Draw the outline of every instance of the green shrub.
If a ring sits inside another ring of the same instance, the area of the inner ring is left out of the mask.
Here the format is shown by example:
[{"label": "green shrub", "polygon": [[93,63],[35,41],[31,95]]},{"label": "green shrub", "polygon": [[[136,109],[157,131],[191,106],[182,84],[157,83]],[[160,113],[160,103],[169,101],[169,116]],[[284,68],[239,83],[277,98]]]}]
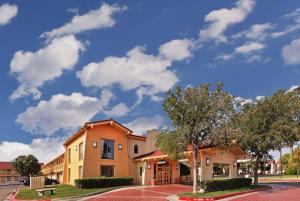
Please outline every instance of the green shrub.
[{"label": "green shrub", "polygon": [[230,189],[245,187],[250,186],[252,183],[252,179],[250,178],[232,178],[234,179],[218,180],[204,181],[200,183],[200,187],[204,189],[206,193],[207,192],[218,191]]},{"label": "green shrub", "polygon": [[[285,174],[288,175],[296,175],[297,173],[297,168],[295,167],[288,167],[287,169],[286,167]],[[298,169],[298,173],[300,173],[300,169]]]},{"label": "green shrub", "polygon": [[112,187],[121,186],[132,185],[133,183],[133,178],[127,178],[109,177],[97,177],[93,178],[89,178],[77,179],[75,181],[75,186],[78,188],[95,188]]}]

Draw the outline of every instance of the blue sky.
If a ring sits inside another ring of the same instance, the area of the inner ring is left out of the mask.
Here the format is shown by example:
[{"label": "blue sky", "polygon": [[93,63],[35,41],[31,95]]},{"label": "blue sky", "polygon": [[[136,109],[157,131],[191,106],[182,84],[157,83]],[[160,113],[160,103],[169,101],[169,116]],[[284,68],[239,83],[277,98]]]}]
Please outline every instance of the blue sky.
[{"label": "blue sky", "polygon": [[182,87],[199,85],[203,83],[214,84],[218,81],[223,81],[226,90],[245,101],[261,96],[267,96],[279,89],[287,89],[300,84],[300,1],[270,0],[259,1],[251,0],[234,0],[212,1],[207,0],[173,1],[169,0],[155,1],[113,1],[85,0],[69,1],[0,1],[0,137],[0,160],[10,160],[20,154],[34,153],[43,163],[63,151],[62,142],[86,121],[113,118],[131,128],[138,134],[142,134],[148,129],[165,127],[169,122],[162,108],[162,101],[167,90],[178,85]]}]

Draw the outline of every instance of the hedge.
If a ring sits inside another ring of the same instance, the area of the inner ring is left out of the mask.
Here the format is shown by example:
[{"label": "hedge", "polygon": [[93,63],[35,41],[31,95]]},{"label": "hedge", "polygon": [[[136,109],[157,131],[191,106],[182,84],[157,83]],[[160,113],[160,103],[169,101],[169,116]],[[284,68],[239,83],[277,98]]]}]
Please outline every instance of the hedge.
[{"label": "hedge", "polygon": [[127,178],[109,177],[97,177],[93,178],[89,178],[77,179],[75,181],[75,186],[78,188],[95,188],[112,187],[121,186],[132,185],[133,183],[133,178]]},{"label": "hedge", "polygon": [[250,186],[252,183],[252,179],[250,178],[232,178],[234,179],[218,180],[204,181],[200,183],[200,186],[205,192],[218,191],[230,189],[245,187]]}]

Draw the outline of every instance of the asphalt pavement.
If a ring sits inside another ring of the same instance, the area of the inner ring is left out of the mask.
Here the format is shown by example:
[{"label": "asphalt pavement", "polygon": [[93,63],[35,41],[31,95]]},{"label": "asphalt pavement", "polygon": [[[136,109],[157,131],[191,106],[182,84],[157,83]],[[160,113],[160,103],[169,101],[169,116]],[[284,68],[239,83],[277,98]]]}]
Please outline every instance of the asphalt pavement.
[{"label": "asphalt pavement", "polygon": [[11,185],[0,185],[0,201],[4,201],[8,195],[12,193],[15,189],[17,189],[19,185],[13,184]]}]

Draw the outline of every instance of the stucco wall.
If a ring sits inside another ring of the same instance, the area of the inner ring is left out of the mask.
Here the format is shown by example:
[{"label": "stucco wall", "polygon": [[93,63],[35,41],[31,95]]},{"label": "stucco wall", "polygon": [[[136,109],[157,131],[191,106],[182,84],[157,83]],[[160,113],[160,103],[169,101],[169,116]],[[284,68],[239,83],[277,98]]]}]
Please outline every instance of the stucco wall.
[{"label": "stucco wall", "polygon": [[[209,153],[203,153],[203,179],[206,180],[211,180],[213,175],[213,165],[214,163],[227,164],[229,165],[229,178],[234,178],[238,177],[237,172],[237,167],[233,167],[233,162],[237,160],[237,157],[230,151],[223,150],[221,149],[215,148]],[[210,162],[209,166],[206,165],[206,158],[210,158]]]},{"label": "stucco wall", "polygon": [[[82,143],[83,143],[83,153],[85,149],[86,139],[86,132],[79,137],[76,139],[66,147],[65,156],[64,167],[65,165],[64,172],[64,183],[68,183],[69,184],[74,185],[74,180],[79,178],[79,166],[83,166],[84,162],[84,157],[83,160],[79,160],[79,144]],[[69,164],[69,153],[68,151],[71,147],[71,160]],[[69,171],[68,170],[70,167],[70,171],[71,175],[70,178],[70,182],[68,181],[68,177]],[[84,166],[83,169],[84,171]]]},{"label": "stucco wall", "polygon": [[[114,177],[126,177],[130,176],[129,171],[129,159],[127,149],[128,151],[128,143],[127,138],[124,131],[109,125],[104,125],[100,126],[95,126],[87,131],[86,144],[84,164],[83,177],[96,177],[100,176],[100,165],[114,165]],[[114,140],[114,159],[101,159],[101,152],[100,154],[101,146],[101,139]],[[97,147],[93,149],[92,145],[93,141],[97,141]],[[122,150],[118,150],[118,146],[120,143],[122,146]]]},{"label": "stucco wall", "polygon": [[158,130],[154,130],[156,129],[149,131],[148,131],[146,140],[145,145],[145,153],[148,153],[153,151],[158,150],[156,146],[155,145],[156,141],[156,137],[159,133]]}]

